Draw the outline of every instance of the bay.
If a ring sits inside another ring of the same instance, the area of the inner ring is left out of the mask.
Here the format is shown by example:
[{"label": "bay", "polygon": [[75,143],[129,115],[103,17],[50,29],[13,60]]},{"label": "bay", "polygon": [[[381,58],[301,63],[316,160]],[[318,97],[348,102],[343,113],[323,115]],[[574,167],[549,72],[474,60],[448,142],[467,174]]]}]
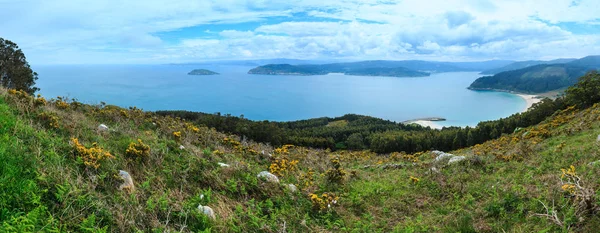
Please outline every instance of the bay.
[{"label": "bay", "polygon": [[[351,113],[371,116],[396,121],[402,121],[426,117],[442,117],[448,120],[439,124],[445,126],[474,126],[480,121],[497,119],[521,111],[525,106],[525,101],[516,95],[500,92],[489,92],[473,91],[466,89],[472,81],[481,76],[476,72],[457,72],[433,74],[429,77],[409,78],[359,76],[336,74],[313,76],[286,76],[250,75],[245,72],[254,67],[239,66],[176,65],[56,65],[52,66],[33,66],[34,70],[40,74],[37,86],[41,88],[40,94],[48,98],[59,96],[65,96],[85,103],[94,104],[104,102],[124,107],[134,106],[147,110],[181,110],[240,115],[252,120],[290,121],[327,116],[333,117]],[[220,75],[204,76],[192,76],[186,74],[193,69],[206,69],[221,73]]]}]

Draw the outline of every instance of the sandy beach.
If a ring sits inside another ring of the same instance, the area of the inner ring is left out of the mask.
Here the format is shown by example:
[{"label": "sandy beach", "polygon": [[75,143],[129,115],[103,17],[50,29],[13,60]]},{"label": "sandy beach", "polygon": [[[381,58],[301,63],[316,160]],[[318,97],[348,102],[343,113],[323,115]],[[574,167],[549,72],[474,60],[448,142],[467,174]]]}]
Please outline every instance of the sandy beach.
[{"label": "sandy beach", "polygon": [[442,126],[438,124],[434,121],[420,120],[416,120],[418,121],[413,121],[410,123],[415,123],[420,125],[424,127],[429,127],[433,129],[441,129],[442,127]]},{"label": "sandy beach", "polygon": [[539,102],[542,100],[535,95],[521,94],[515,94],[522,98],[526,101],[526,105],[524,109],[520,112],[525,112],[534,104]]}]

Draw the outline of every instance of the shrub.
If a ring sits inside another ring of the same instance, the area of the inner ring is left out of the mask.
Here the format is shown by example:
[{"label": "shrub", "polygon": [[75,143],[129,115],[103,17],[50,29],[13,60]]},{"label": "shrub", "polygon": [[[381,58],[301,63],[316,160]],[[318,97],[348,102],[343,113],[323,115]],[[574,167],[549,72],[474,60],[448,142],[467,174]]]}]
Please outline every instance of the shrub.
[{"label": "shrub", "polygon": [[141,139],[137,139],[137,142],[131,142],[126,150],[126,155],[136,158],[149,157],[150,153],[150,147],[147,145],[143,143]]},{"label": "shrub", "polygon": [[58,117],[52,114],[44,112],[41,113],[37,115],[40,121],[42,121],[45,126],[51,128],[56,129],[60,128],[59,127]]},{"label": "shrub", "polygon": [[346,175],[346,171],[341,167],[341,165],[339,157],[335,156],[330,159],[331,164],[332,166],[333,167],[326,171],[326,177],[328,182],[333,183],[342,183]]},{"label": "shrub", "polygon": [[96,169],[100,168],[100,163],[103,161],[114,158],[114,156],[109,153],[95,143],[93,143],[91,147],[87,148],[79,142],[78,138],[71,138],[71,142],[75,150],[75,155],[83,160],[83,164],[87,167],[90,167]]},{"label": "shrub", "polygon": [[332,208],[332,206],[337,205],[337,201],[340,198],[333,193],[323,193],[320,198],[317,194],[312,193],[308,195],[310,199],[312,204],[312,210],[320,212]]},{"label": "shrub", "polygon": [[286,175],[290,172],[296,171],[297,169],[298,160],[288,160],[284,158],[282,159],[277,159],[272,163],[271,164],[269,168],[270,172],[276,175],[277,176],[281,176]]}]

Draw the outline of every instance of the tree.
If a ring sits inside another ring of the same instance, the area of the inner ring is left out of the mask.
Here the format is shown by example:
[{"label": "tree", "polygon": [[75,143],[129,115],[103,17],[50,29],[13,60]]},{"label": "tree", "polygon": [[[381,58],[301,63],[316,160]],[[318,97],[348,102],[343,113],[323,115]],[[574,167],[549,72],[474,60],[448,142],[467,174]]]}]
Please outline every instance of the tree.
[{"label": "tree", "polygon": [[22,51],[14,42],[0,38],[0,81],[3,87],[13,89],[22,90],[30,94],[33,94],[40,89],[34,86],[38,77],[37,73],[33,72]]},{"label": "tree", "polygon": [[600,74],[596,71],[590,71],[585,75],[579,78],[579,82],[570,87],[566,91],[566,98],[569,105],[575,105],[581,108],[591,107],[595,103],[600,102]]},{"label": "tree", "polygon": [[359,133],[353,133],[347,138],[346,143],[347,147],[350,149],[363,149],[365,148],[363,136]]}]

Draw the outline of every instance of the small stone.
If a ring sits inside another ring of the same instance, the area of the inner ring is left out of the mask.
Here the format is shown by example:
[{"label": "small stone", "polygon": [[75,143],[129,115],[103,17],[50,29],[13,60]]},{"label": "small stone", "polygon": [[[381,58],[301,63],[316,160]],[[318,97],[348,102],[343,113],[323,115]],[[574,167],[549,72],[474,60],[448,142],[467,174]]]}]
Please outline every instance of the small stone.
[{"label": "small stone", "polygon": [[266,179],[267,182],[278,183],[279,183],[279,179],[273,174],[267,171],[261,171],[257,176],[257,177]]},{"label": "small stone", "polygon": [[230,165],[223,163],[219,162],[218,165],[222,167],[230,167]]},{"label": "small stone", "polygon": [[180,145],[179,148],[180,150],[184,150],[186,148],[182,145]]},{"label": "small stone", "polygon": [[211,219],[214,220],[216,219],[215,213],[214,213],[213,209],[207,206],[198,205],[198,210],[204,214]]},{"label": "small stone", "polygon": [[128,172],[121,170],[119,171],[119,175],[124,181],[124,183],[119,186],[119,190],[127,189],[130,193],[131,192],[135,191],[135,187],[132,178]]},{"label": "small stone", "polygon": [[600,135],[598,135],[597,138],[597,142],[600,142]]},{"label": "small stone", "polygon": [[293,193],[297,192],[298,188],[293,184],[287,184],[287,187],[289,191]]},{"label": "small stone", "polygon": [[109,129],[109,127],[104,124],[100,124],[98,127],[98,130],[101,131],[108,131]]},{"label": "small stone", "polygon": [[599,160],[592,162],[588,163],[588,165],[593,166],[600,164],[600,160]]},{"label": "small stone", "polygon": [[451,158],[448,162],[448,164],[450,164],[458,162],[463,160],[467,158],[464,156],[455,156]]},{"label": "small stone", "polygon": [[433,167],[428,170],[432,171],[430,172],[433,173],[439,174],[441,172],[435,167]]}]

